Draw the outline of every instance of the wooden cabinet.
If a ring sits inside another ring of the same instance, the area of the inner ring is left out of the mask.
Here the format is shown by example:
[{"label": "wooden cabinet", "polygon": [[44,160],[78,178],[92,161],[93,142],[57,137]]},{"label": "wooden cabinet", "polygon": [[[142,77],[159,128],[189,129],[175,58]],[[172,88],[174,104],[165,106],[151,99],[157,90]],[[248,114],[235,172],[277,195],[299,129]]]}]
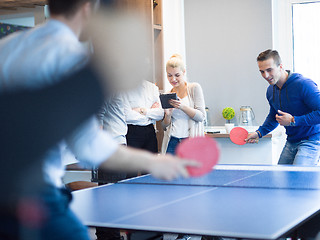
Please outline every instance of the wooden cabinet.
[{"label": "wooden cabinet", "polygon": [[123,10],[133,10],[137,12],[141,16],[145,19],[146,28],[150,38],[151,56],[149,55],[152,72],[152,79],[149,79],[153,82],[158,86],[160,90],[163,90],[164,85],[163,80],[164,65],[163,62],[163,39],[162,16],[162,0],[116,0],[115,3],[117,7]]},{"label": "wooden cabinet", "polygon": [[153,9],[153,39],[154,61],[154,80],[160,90],[164,89],[163,75],[164,71],[163,50],[163,32],[162,11],[162,0],[158,0],[156,1],[152,1],[157,3],[157,4]]}]

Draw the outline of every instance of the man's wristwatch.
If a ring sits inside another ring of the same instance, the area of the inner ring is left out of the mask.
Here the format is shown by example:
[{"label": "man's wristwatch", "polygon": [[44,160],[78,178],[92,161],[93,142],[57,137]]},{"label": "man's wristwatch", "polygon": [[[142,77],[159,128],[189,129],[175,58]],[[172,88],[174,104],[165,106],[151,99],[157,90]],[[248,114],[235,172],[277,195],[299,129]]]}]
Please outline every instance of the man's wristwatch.
[{"label": "man's wristwatch", "polygon": [[295,120],[293,116],[290,123],[290,126],[295,126]]}]

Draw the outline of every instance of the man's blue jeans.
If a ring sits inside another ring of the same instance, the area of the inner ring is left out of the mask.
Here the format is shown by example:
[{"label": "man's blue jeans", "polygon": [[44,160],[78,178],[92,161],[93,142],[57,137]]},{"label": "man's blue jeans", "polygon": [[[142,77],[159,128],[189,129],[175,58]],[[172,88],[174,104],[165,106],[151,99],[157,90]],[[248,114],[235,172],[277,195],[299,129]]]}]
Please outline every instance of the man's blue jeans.
[{"label": "man's blue jeans", "polygon": [[[20,199],[25,201],[26,206],[32,210],[24,211],[22,215],[16,214],[16,208],[6,210],[0,206],[0,239],[43,240],[88,240],[90,239],[87,228],[79,220],[69,207],[69,204],[72,198],[70,192],[65,189],[60,189],[50,186],[45,186],[41,194],[36,196],[32,195],[31,199],[38,203],[38,210],[29,203],[26,195],[26,199]],[[39,216],[45,217],[40,219]],[[24,214],[25,216],[21,218]]]},{"label": "man's blue jeans", "polygon": [[47,219],[44,225],[41,229],[41,239],[46,240],[59,240],[63,239],[74,240],[88,240],[90,239],[87,228],[80,221],[70,209],[69,204],[72,199],[72,195],[68,190],[64,189],[59,189],[50,186],[43,191],[42,198],[47,209]]},{"label": "man's blue jeans", "polygon": [[280,157],[278,164],[287,164],[298,165],[311,166],[315,166],[318,164],[320,153],[320,133],[314,135],[309,137],[309,139],[305,140],[300,140],[302,141],[292,143],[287,141],[283,150]]}]

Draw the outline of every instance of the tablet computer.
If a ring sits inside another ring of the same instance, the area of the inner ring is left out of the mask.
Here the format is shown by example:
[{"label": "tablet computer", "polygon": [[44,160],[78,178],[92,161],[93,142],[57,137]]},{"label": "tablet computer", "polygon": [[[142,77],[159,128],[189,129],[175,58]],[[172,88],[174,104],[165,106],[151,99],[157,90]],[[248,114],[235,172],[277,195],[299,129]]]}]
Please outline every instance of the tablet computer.
[{"label": "tablet computer", "polygon": [[171,99],[178,100],[177,94],[175,93],[170,93],[168,94],[160,94],[160,98],[161,104],[163,109],[172,108],[174,107],[169,103],[170,98]]}]

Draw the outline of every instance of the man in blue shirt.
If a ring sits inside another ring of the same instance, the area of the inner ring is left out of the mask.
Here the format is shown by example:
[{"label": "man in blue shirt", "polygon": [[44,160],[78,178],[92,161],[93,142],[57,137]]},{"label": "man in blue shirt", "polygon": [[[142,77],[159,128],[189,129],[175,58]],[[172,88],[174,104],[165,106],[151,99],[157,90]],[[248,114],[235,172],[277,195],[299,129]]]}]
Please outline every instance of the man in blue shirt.
[{"label": "man in blue shirt", "polygon": [[314,166],[317,165],[320,153],[320,93],[317,84],[311,80],[297,73],[293,73],[285,70],[282,64],[281,59],[277,51],[269,49],[259,54],[257,61],[260,72],[262,76],[270,85],[267,90],[266,96],[270,106],[269,113],[261,127],[255,132],[248,135],[247,142],[252,143],[257,139],[264,136],[276,128],[279,124],[285,127],[287,136],[287,142],[281,154],[278,164],[288,164]]}]

